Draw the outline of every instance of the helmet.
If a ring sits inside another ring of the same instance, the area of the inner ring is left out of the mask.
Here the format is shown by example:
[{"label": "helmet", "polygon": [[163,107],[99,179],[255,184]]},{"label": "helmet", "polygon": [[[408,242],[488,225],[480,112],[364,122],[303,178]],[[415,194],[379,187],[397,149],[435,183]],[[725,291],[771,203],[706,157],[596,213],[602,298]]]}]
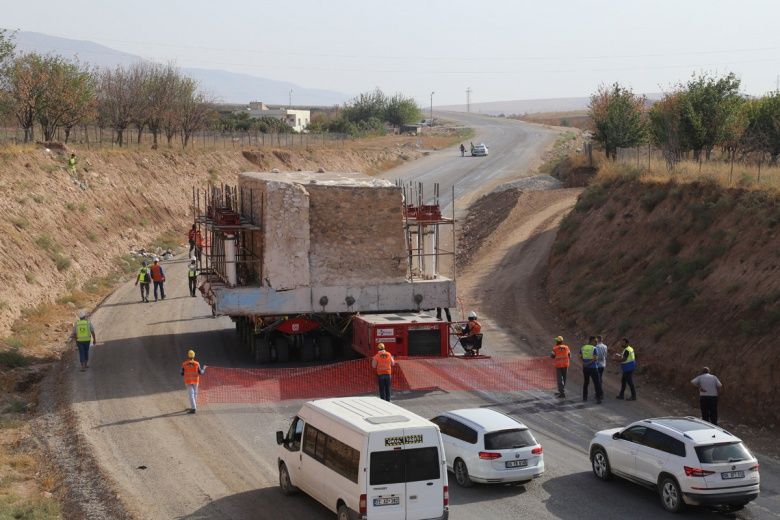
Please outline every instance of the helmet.
[{"label": "helmet", "polygon": [[82,309],[80,311],[79,309],[78,316],[81,320],[82,319],[86,318],[87,314],[86,310]]},{"label": "helmet", "polygon": [[474,311],[470,311],[468,315],[468,319],[477,319],[477,313]]},{"label": "helmet", "polygon": [[380,350],[385,350],[385,345],[383,343],[379,343],[377,346],[377,349]]},{"label": "helmet", "polygon": [[191,261],[192,262],[196,262],[196,256],[194,255],[193,256],[192,255],[190,259]]},{"label": "helmet", "polygon": [[555,341],[558,343],[563,343],[564,339],[562,336],[558,336],[554,338],[554,342]]},{"label": "helmet", "polygon": [[159,258],[158,257],[154,257],[153,260],[153,262],[157,263],[159,262]]},{"label": "helmet", "polygon": [[193,358],[195,357],[195,352],[193,350],[189,350],[187,354],[188,358],[192,359]]},{"label": "helmet", "polygon": [[141,263],[142,267],[146,267],[147,266],[147,262],[146,261],[142,261]]}]

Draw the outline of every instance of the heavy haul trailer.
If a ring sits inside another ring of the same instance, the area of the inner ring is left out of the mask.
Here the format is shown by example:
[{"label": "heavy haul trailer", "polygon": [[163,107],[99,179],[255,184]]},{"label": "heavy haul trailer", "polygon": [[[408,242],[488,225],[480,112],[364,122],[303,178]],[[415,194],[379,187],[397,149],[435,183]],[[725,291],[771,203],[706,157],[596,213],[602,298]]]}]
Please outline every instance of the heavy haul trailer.
[{"label": "heavy haul trailer", "polygon": [[346,352],[369,356],[382,341],[395,356],[447,356],[450,351],[448,325],[425,313],[426,309],[455,306],[455,281],[437,273],[442,255],[454,256],[440,247],[442,233],[451,233],[454,245],[454,219],[442,216],[438,202],[438,186],[434,187],[432,204],[423,204],[422,185],[397,185],[355,173],[241,173],[237,186],[222,186],[193,191],[194,220],[206,241],[198,260],[200,291],[216,315],[228,315],[235,321],[240,340],[258,363],[327,360]]}]

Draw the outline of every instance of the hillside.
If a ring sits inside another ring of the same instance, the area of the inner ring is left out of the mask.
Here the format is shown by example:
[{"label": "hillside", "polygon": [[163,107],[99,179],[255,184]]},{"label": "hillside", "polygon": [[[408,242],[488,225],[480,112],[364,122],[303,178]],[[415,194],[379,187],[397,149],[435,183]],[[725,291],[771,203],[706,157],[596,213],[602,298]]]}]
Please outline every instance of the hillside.
[{"label": "hillside", "polygon": [[777,191],[728,188],[708,180],[684,184],[627,176],[598,180],[580,196],[574,210],[562,222],[551,256],[547,283],[550,298],[574,328],[592,333],[604,333],[614,342],[626,335],[637,349],[640,372],[694,403],[697,394],[689,382],[703,366],[709,366],[727,388],[721,405],[733,418],[772,428],[777,424],[780,399],[775,389],[780,361],[776,343],[780,328],[780,199]]}]

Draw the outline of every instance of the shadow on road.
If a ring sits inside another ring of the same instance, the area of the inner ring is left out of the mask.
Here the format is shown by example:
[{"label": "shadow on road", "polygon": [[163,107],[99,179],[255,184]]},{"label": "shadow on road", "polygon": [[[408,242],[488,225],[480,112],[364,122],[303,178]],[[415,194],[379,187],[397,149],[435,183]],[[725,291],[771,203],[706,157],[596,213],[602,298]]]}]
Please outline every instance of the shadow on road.
[{"label": "shadow on road", "polygon": [[254,520],[260,518],[330,519],[335,515],[313,499],[302,493],[291,496],[284,496],[278,487],[269,487],[245,492],[227,496],[214,500],[191,514],[176,517],[180,520]]},{"label": "shadow on road", "polygon": [[127,419],[114,422],[101,424],[94,427],[94,429],[101,429],[107,427],[138,423],[157,419],[175,417],[188,415],[188,411],[186,409],[154,416],[148,416],[132,419]]},{"label": "shadow on road", "polygon": [[450,505],[454,506],[509,498],[521,496],[527,492],[527,487],[538,485],[538,482],[531,482],[525,485],[509,484],[483,484],[475,483],[473,487],[467,488],[460,487],[455,481],[454,476],[450,472],[449,479]]}]

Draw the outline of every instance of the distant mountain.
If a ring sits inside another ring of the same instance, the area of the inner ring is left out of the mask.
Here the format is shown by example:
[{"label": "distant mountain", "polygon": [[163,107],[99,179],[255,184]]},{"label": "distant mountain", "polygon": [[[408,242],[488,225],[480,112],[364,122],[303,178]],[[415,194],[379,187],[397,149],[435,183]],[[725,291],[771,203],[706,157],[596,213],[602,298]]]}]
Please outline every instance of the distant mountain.
[{"label": "distant mountain", "polygon": [[[586,110],[591,100],[587,97],[575,97],[573,98],[560,98],[525,100],[516,100],[476,103],[471,103],[470,112],[491,115],[516,115],[553,112],[564,112]],[[441,106],[436,108],[445,111],[467,112],[467,105],[456,105]],[[655,101],[663,97],[658,92],[645,94],[649,101]]]},{"label": "distant mountain", "polygon": [[[340,104],[347,100],[350,96],[346,94],[327,90],[306,88],[292,83],[220,70],[193,68],[181,68],[182,72],[199,81],[203,90],[215,96],[219,101],[227,103],[247,103],[251,101],[262,101],[268,104],[288,104],[290,89],[294,91],[294,101],[296,105],[329,106]],[[89,41],[61,38],[33,32],[20,31],[16,35],[16,46],[18,51],[58,54],[67,58],[77,57],[81,61],[100,67],[126,66],[141,61],[146,61],[142,57],[120,51]]]}]

